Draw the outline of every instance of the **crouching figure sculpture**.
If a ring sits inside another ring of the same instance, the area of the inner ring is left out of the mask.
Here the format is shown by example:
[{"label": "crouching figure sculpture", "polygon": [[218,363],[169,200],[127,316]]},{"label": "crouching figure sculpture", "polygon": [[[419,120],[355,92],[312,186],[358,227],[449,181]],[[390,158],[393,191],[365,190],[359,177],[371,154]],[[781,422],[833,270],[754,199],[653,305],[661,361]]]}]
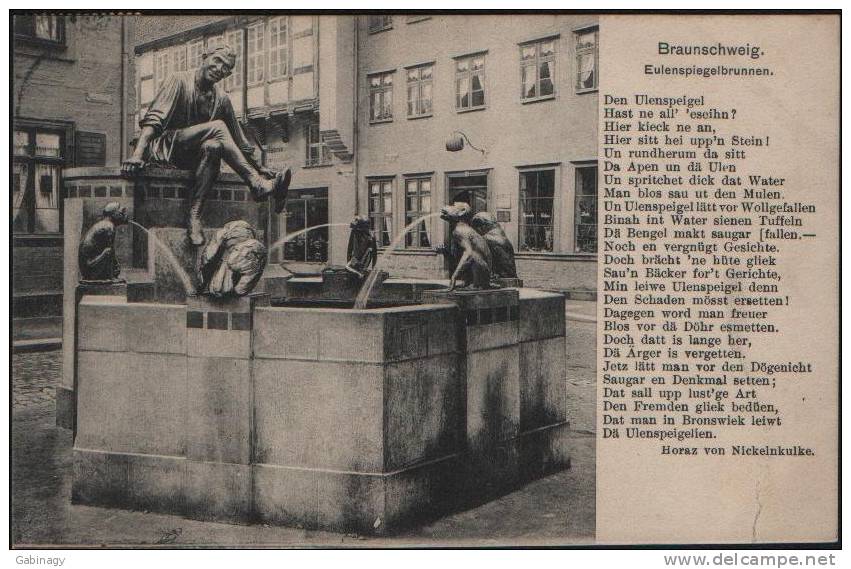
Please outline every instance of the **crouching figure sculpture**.
[{"label": "crouching figure sculpture", "polygon": [[253,290],[261,278],[267,262],[267,251],[265,246],[259,241],[253,228],[245,221],[239,220],[230,222],[217,231],[215,235],[205,247],[200,260],[201,292],[215,297],[234,296],[245,296]]},{"label": "crouching figure sculpture", "polygon": [[85,284],[95,284],[124,282],[119,277],[121,268],[116,256],[114,246],[117,227],[128,222],[126,209],[115,202],[111,202],[104,207],[101,219],[91,226],[85,234],[78,249],[78,260],[81,282]]},{"label": "crouching figure sculpture", "polygon": [[471,225],[476,231],[485,238],[492,256],[492,263],[491,268],[494,275],[501,278],[517,278],[514,248],[500,224],[487,212],[481,212],[472,217]]},{"label": "crouching figure sculpture", "polygon": [[470,225],[473,215],[469,205],[462,202],[456,202],[441,209],[441,219],[450,223],[452,229],[449,248],[449,252],[451,256],[458,259],[457,265],[451,277],[449,291],[456,289],[460,278],[464,283],[462,287],[477,289],[485,289],[492,288],[491,281],[491,274],[492,256],[485,238],[481,235]]},{"label": "crouching figure sculpture", "polygon": [[368,219],[364,217],[356,216],[349,225],[351,230],[348,245],[348,250],[347,254],[348,260],[346,267],[347,270],[355,274],[360,278],[365,278],[367,272],[376,265],[378,254],[378,249],[376,241],[370,230],[370,223]]}]

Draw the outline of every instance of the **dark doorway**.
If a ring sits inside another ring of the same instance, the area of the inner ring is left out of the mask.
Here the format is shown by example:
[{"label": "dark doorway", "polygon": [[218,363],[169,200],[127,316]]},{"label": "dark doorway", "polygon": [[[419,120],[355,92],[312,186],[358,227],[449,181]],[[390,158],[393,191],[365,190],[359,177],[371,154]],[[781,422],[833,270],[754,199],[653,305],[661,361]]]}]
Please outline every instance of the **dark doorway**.
[{"label": "dark doorway", "polygon": [[[466,172],[449,174],[447,180],[447,203],[462,202],[470,205],[474,214],[488,211],[488,176],[486,172],[476,171],[478,172]],[[454,271],[458,260],[450,256],[444,256],[444,266],[447,271]],[[445,242],[449,247],[450,239],[450,231],[447,223]]]}]

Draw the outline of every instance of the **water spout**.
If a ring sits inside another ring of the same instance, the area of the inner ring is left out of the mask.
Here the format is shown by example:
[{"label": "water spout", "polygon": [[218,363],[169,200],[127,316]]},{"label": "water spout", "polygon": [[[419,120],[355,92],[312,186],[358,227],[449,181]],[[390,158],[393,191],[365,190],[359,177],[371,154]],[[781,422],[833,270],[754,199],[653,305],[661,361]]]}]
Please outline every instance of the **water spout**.
[{"label": "water spout", "polygon": [[187,295],[195,295],[196,291],[191,278],[184,268],[183,268],[171,249],[156,238],[147,228],[132,220],[128,222],[141,229],[146,233],[147,237],[153,241],[161,250],[164,254],[166,259],[174,272],[180,280]]},{"label": "water spout", "polygon": [[349,226],[349,223],[327,223],[312,226],[286,235],[278,240],[269,247],[269,254],[270,258],[273,251],[281,247],[287,242],[301,235],[313,230],[325,227],[344,226]]},{"label": "water spout", "polygon": [[394,250],[401,244],[406,234],[419,226],[419,224],[431,218],[439,216],[441,212],[436,212],[421,216],[403,228],[395,237],[388,247],[386,251],[382,254],[359,291],[355,301],[354,308],[359,309],[366,309],[371,294],[378,281],[381,270]]}]

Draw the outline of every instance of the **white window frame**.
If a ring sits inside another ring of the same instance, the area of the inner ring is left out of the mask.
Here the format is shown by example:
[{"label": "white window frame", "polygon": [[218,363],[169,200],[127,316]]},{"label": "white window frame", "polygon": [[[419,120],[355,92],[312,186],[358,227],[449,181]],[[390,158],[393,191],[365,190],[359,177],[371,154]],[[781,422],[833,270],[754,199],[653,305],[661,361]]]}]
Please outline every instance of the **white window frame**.
[{"label": "white window frame", "polygon": [[223,80],[225,91],[229,92],[242,88],[242,66],[245,64],[243,50],[243,38],[244,28],[237,28],[226,32],[222,38],[224,43],[230,46],[236,53],[236,61],[231,74]]},{"label": "white window frame", "polygon": [[[403,219],[403,227],[408,225],[409,212],[416,212],[416,217],[433,212],[435,203],[434,198],[435,197],[434,178],[433,174],[412,174],[404,176],[403,181],[402,197],[403,205],[402,209]],[[421,223],[426,228],[425,230],[430,242],[428,245],[422,245],[420,231],[412,229],[406,236],[404,246],[407,249],[430,249],[433,243],[433,233],[430,220],[426,220]],[[417,189],[415,193],[418,205],[416,210],[408,209],[408,186],[410,182],[415,183]],[[428,182],[429,207],[428,211],[423,211],[421,203],[423,194],[422,185],[423,182]],[[410,237],[412,240],[411,244],[407,243]]]},{"label": "white window frame", "polygon": [[[270,18],[267,25],[269,38],[267,52],[268,50],[268,71],[267,82],[272,82],[287,79],[290,75],[290,24],[288,16],[278,16],[280,17]],[[283,34],[283,46],[279,45],[280,39]],[[278,67],[273,73],[273,65]],[[273,47],[273,38],[275,38],[275,46]],[[276,61],[276,63],[273,63],[273,54]],[[283,66],[283,72],[280,71]]]},{"label": "white window frame", "polygon": [[[394,115],[393,85],[394,81],[395,70],[389,70],[387,71],[369,73],[367,76],[367,85],[369,92],[369,123],[374,124],[379,123],[392,122]],[[375,100],[373,95],[382,94],[382,101],[386,101],[388,92],[390,97],[389,112],[389,116],[383,115],[376,117],[374,106]],[[375,87],[371,85],[372,79],[377,77],[379,81],[379,85]],[[390,81],[389,85],[383,83],[385,77],[389,77]]]},{"label": "white window frame", "polygon": [[[205,41],[203,37],[191,41],[186,45],[187,55],[187,69],[192,70],[197,69],[203,60],[203,56],[205,52]],[[197,55],[192,53],[197,50]]]},{"label": "white window frame", "polygon": [[[319,127],[319,116],[314,114],[305,126],[305,147],[306,151],[305,162],[305,167],[313,167],[327,165],[331,163],[331,155],[330,150],[322,139]],[[312,159],[310,153],[315,150],[318,158]]]},{"label": "white window frame", "polygon": [[[598,161],[584,161],[574,163],[574,206],[574,210],[572,222],[573,238],[573,245],[572,250],[574,253],[588,255],[596,255],[599,251],[599,227],[600,223],[599,200],[599,183],[598,179],[599,175],[598,165]],[[595,177],[595,194],[597,206],[596,217],[594,225],[596,226],[598,235],[597,240],[597,251],[583,251],[579,249],[578,229],[580,212],[579,207],[579,197],[578,186],[580,171],[593,168],[598,173]]]},{"label": "white window frame", "polygon": [[172,71],[171,66],[171,54],[169,49],[163,49],[154,52],[154,98],[170,75]]},{"label": "white window frame", "polygon": [[[371,227],[374,236],[379,247],[387,247],[392,241],[394,237],[394,212],[395,190],[396,176],[377,176],[367,178],[367,209]],[[379,228],[376,220],[390,218],[390,230],[387,243],[384,243],[383,238],[384,228],[383,223]],[[378,194],[379,198],[378,202],[381,206],[379,210],[373,211],[372,206],[372,188],[373,184],[378,184],[379,192]],[[391,210],[387,212],[384,204],[386,203],[385,197],[388,193]],[[389,185],[389,190],[385,193],[384,188],[385,183]]]},{"label": "white window frame", "polygon": [[[557,93],[557,66],[556,62],[558,53],[558,44],[559,36],[556,35],[525,42],[519,44],[520,68],[520,72],[521,102],[526,103],[554,99]],[[534,65],[535,73],[535,96],[526,96],[523,80],[523,68]],[[550,80],[552,87],[552,93],[541,96],[541,65],[544,63],[550,63]],[[535,53],[534,58],[525,61],[522,57],[524,49],[534,47]],[[548,55],[541,55],[541,48],[544,43],[552,43],[553,47],[552,53]]]},{"label": "white window frame", "polygon": [[[405,67],[405,75],[406,107],[407,118],[411,119],[431,117],[434,111],[434,62],[431,62]],[[431,94],[429,100],[429,110],[426,112],[422,112],[417,109],[417,102],[425,100],[422,94],[423,89],[426,85],[431,86]],[[415,88],[417,96],[414,99],[414,106],[413,111],[408,105],[410,100],[409,91],[411,88]],[[430,69],[431,73],[430,77],[426,79],[422,79],[422,72],[426,69]],[[408,75],[412,72],[417,72],[417,79],[411,80]]]},{"label": "white window frame", "polygon": [[[587,26],[573,30],[573,42],[575,54],[574,61],[574,68],[573,82],[576,94],[595,92],[599,89],[599,40],[600,38],[598,25]],[[593,53],[594,59],[594,85],[591,87],[584,87],[580,86],[580,57],[589,53]],[[578,47],[580,36],[593,33],[595,38],[593,47],[583,48]]]},{"label": "white window frame", "polygon": [[[544,255],[559,254],[562,250],[561,234],[562,230],[561,215],[562,207],[561,185],[562,171],[560,163],[550,163],[546,164],[538,164],[518,167],[517,184],[518,215],[517,224],[517,254],[533,254]],[[525,240],[523,236],[524,227],[531,224],[524,223],[523,214],[524,210],[523,203],[524,198],[520,188],[520,181],[523,174],[542,172],[545,171],[553,171],[553,190],[551,215],[552,223],[552,249],[536,251],[524,248]]]},{"label": "white window frame", "polygon": [[[453,58],[455,68],[454,91],[455,108],[458,113],[487,109],[488,98],[487,91],[487,51],[481,51]],[[477,75],[480,76],[480,80],[482,96],[483,101],[481,105],[473,105],[473,97],[472,78]],[[461,106],[460,101],[459,80],[467,80],[469,88],[469,105],[465,106]],[[473,60],[481,57],[482,61],[481,69],[473,70],[472,67]],[[461,63],[466,61],[467,65],[467,70],[459,70],[458,68]]]},{"label": "white window frame", "polygon": [[252,87],[265,84],[266,60],[267,49],[266,45],[266,29],[265,20],[261,20],[245,27],[247,50],[245,60],[247,67],[247,86]]}]

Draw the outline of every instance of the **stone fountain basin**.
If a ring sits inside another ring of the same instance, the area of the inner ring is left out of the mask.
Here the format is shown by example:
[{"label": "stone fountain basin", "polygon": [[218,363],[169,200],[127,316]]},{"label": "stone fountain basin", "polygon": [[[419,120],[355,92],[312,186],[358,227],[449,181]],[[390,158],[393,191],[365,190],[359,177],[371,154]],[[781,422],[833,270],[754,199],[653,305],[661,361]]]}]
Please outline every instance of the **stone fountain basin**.
[{"label": "stone fountain basin", "polygon": [[382,534],[511,490],[535,477],[569,465],[566,409],[564,296],[527,289],[450,294],[425,291],[423,304],[362,310],[271,306],[267,295],[224,301],[190,297],[187,304],[128,302],[125,296],[83,296],[78,311],[77,420],[74,448],[74,502],[174,513],[198,519],[269,523]]}]

